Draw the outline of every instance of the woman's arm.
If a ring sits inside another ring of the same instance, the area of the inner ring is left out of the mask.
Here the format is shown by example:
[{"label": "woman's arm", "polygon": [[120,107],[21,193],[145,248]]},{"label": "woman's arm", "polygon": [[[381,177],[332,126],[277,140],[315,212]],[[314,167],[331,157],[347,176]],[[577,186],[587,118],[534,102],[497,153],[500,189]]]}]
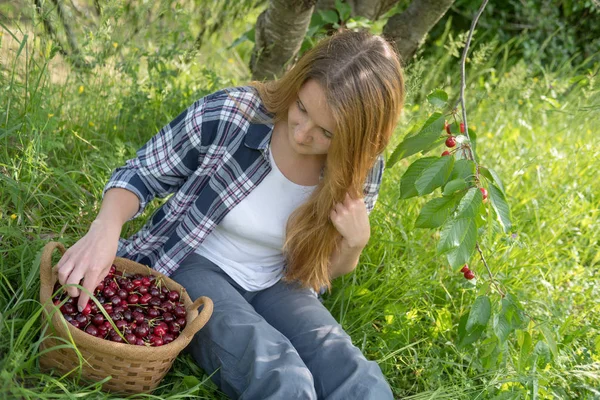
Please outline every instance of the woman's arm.
[{"label": "woman's arm", "polygon": [[[65,252],[56,267],[59,281],[61,285],[70,284],[80,284],[91,293],[108,273],[117,252],[119,238],[123,224],[137,212],[140,206],[140,202],[137,195],[125,189],[115,188],[107,191],[103,199],[100,212],[91,225],[88,232],[84,236]],[[89,296],[85,291],[81,291],[76,287],[72,286],[66,289],[71,297],[78,297],[78,308],[81,312],[88,302]]]},{"label": "woman's arm", "polygon": [[330,265],[330,279],[333,280],[340,276],[350,273],[355,269],[357,265],[364,246],[360,246],[354,247],[349,244],[346,239],[342,239],[340,247],[332,254]]}]

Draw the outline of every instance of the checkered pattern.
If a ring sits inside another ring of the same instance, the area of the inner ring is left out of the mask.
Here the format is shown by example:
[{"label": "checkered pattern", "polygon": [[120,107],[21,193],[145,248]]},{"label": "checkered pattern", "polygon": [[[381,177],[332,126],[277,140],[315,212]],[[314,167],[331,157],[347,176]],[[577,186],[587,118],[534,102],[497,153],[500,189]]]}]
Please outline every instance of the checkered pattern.
[{"label": "checkered pattern", "polygon": [[[271,170],[269,158],[269,144],[273,128],[272,124],[250,122],[255,115],[263,120],[273,117],[265,109],[255,88],[248,86],[220,90],[198,100],[150,139],[137,153],[137,157],[126,161],[125,165],[115,169],[103,192],[103,196],[110,188],[124,188],[136,194],[140,201],[140,209],[131,219],[140,215],[154,197],[162,198],[173,194],[147,221],[141,230],[128,239],[120,238],[117,255],[149,266],[166,275],[170,275],[192,251],[200,245],[231,209],[243,200],[266,176]],[[370,172],[364,187],[364,200],[369,214],[375,205],[382,177],[384,164],[381,155]]]}]

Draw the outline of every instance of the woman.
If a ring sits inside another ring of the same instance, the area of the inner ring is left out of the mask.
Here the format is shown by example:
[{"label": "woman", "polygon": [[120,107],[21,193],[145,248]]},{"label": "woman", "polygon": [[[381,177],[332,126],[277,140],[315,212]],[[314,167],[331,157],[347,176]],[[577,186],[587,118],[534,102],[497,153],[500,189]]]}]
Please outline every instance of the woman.
[{"label": "woman", "polygon": [[[403,77],[397,54],[383,38],[364,32],[345,31],[323,40],[304,55],[281,79],[218,91],[199,100],[154,136],[125,166],[116,169],[105,188],[101,210],[87,234],[66,252],[57,266],[60,284],[81,283],[91,292],[107,273],[115,254],[153,267],[183,285],[192,299],[206,295],[214,301],[214,312],[206,326],[196,335],[187,350],[224,393],[233,398],[256,399],[392,399],[392,393],[377,363],[368,361],[320,301],[315,292],[330,287],[330,281],[353,270],[370,236],[368,215],[375,205],[383,170],[383,152],[396,125],[405,99]],[[174,194],[129,240],[119,238],[122,224],[139,216],[151,199]],[[89,298],[82,293],[77,306],[84,307]],[[75,288],[68,289],[71,296],[80,295]]]}]

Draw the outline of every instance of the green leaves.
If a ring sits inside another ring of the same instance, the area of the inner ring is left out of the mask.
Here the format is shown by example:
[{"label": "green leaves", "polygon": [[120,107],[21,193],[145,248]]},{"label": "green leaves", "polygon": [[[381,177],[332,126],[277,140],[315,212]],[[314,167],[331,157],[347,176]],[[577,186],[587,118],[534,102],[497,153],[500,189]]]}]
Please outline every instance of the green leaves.
[{"label": "green leaves", "polygon": [[438,158],[436,157],[426,157],[417,160],[409,166],[407,170],[401,179],[400,190],[401,195],[399,196],[403,199],[405,199],[419,195],[415,186],[415,182],[424,170],[430,165]]},{"label": "green leaves", "polygon": [[507,233],[512,229],[512,224],[510,218],[510,212],[509,207],[502,191],[493,184],[490,183],[489,188],[489,195],[491,202],[493,208],[497,215],[499,222],[503,228],[505,233]]},{"label": "green leaves", "polygon": [[419,195],[424,195],[430,193],[438,187],[442,186],[447,180],[452,170],[454,162],[453,157],[426,157],[413,162],[402,177],[400,186],[401,198],[404,199]]},{"label": "green leaves", "polygon": [[429,117],[422,128],[417,134],[406,139],[398,145],[388,160],[388,168],[393,166],[397,162],[402,159],[422,151],[430,146],[430,144],[438,138],[444,126],[444,116],[440,113],[436,112]]},{"label": "green leaves", "polygon": [[471,332],[476,329],[481,328],[485,328],[490,318],[491,314],[491,304],[490,299],[486,296],[479,296],[475,301],[472,307],[465,327],[467,332]]},{"label": "green leaves", "polygon": [[422,172],[415,182],[415,187],[419,195],[423,195],[431,193],[435,189],[443,185],[447,180],[452,170],[454,159],[453,157],[440,157],[427,167]]},{"label": "green leaves", "polygon": [[442,229],[440,239],[437,250],[439,254],[446,253],[446,257],[451,267],[455,268],[469,261],[474,250],[477,238],[477,230],[476,223],[474,218],[460,218],[458,219],[453,219],[447,222]]},{"label": "green leaves", "polygon": [[436,228],[440,226],[445,222],[455,206],[456,200],[454,197],[442,197],[440,198],[435,198],[426,204],[421,211],[415,223],[415,227],[420,228]]},{"label": "green leaves", "polygon": [[491,316],[491,302],[487,296],[479,296],[475,301],[468,315],[464,314],[459,323],[458,332],[458,346],[462,347],[478,340],[481,335],[484,331]]},{"label": "green leaves", "polygon": [[446,222],[442,229],[437,249],[439,254],[446,254],[447,259],[452,269],[468,262],[474,250],[477,239],[477,228],[475,219],[482,202],[482,195],[478,188],[474,187],[468,190],[458,205],[456,213],[456,217]]},{"label": "green leaves", "polygon": [[435,107],[438,108],[442,108],[446,105],[448,100],[448,96],[446,92],[438,89],[434,91],[427,96],[427,101]]}]

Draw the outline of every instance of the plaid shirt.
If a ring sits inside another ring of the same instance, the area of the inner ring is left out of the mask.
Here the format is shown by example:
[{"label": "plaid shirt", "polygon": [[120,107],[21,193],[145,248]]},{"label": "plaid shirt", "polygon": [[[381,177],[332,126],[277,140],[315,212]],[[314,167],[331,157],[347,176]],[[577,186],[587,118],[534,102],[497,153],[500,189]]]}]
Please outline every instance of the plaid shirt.
[{"label": "plaid shirt", "polygon": [[[124,188],[136,194],[140,201],[140,209],[129,221],[140,215],[154,197],[164,198],[174,193],[147,221],[143,228],[128,239],[120,238],[117,255],[147,265],[168,276],[172,274],[189,254],[194,251],[223,219],[229,211],[244,199],[270,172],[269,147],[273,124],[250,122],[255,115],[263,120],[274,117],[264,108],[256,89],[247,85],[217,91],[198,100],[150,139],[137,153],[137,157],[126,161],[125,165],[115,169],[103,192],[102,197],[110,188]],[[364,187],[364,198],[369,214],[375,205],[382,177],[384,164],[381,155],[369,174]]]}]

